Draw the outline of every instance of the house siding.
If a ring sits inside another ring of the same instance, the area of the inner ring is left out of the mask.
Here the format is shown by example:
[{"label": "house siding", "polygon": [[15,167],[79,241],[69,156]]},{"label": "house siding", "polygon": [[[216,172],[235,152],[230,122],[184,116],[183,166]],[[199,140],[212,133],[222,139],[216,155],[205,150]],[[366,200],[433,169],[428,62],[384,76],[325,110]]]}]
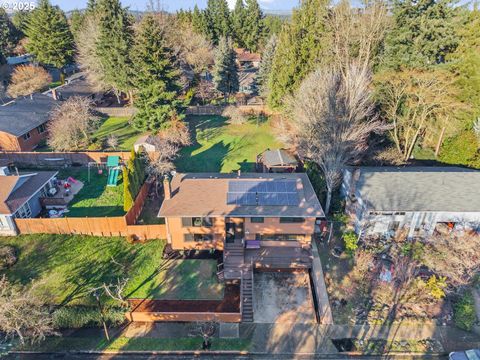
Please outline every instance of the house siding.
[{"label": "house siding", "polygon": [[0,150],[11,151],[30,151],[36,148],[39,144],[41,142],[46,139],[46,130],[41,133],[38,132],[37,127],[27,132],[30,134],[30,138],[24,140],[23,135],[18,137],[4,132],[0,132]]},{"label": "house siding", "polygon": [[[226,222],[225,218],[219,217],[213,218],[212,227],[205,227],[183,226],[181,217],[168,217],[166,221],[168,236],[167,234],[168,241],[174,250],[190,249],[205,250],[213,249],[220,250],[224,249],[225,229]],[[311,236],[314,232],[315,224],[315,218],[306,218],[303,223],[280,223],[280,218],[277,217],[273,218],[264,218],[264,223],[252,223],[250,218],[245,218],[244,224],[245,236],[245,240],[255,240],[257,234],[267,235],[280,234],[292,234],[305,235],[304,241],[262,241],[261,246],[288,247],[297,247],[302,245],[311,241]],[[213,241],[204,241],[198,242],[185,240],[185,235],[189,234],[209,234],[213,235]]]}]

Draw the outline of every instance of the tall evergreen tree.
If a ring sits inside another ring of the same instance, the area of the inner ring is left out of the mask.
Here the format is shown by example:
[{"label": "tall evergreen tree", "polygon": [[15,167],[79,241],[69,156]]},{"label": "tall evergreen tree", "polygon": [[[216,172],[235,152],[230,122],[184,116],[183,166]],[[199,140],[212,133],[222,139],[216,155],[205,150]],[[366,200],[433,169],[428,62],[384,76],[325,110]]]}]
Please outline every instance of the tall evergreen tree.
[{"label": "tall evergreen tree", "polygon": [[399,69],[400,67],[423,68],[445,62],[446,56],[455,50],[458,43],[458,38],[455,31],[455,21],[458,11],[452,0],[394,0],[393,5],[393,28],[387,35],[385,42],[385,49],[382,66],[393,69]]},{"label": "tall evergreen tree", "polygon": [[179,73],[173,66],[175,62],[168,47],[164,34],[157,21],[153,15],[146,15],[142,20],[136,33],[132,56],[134,61],[134,85],[138,92],[135,99],[135,104],[138,110],[133,120],[133,126],[141,130],[149,130],[155,132],[162,128],[170,120],[176,115],[180,103],[177,99],[178,91],[177,81]]},{"label": "tall evergreen tree", "polygon": [[12,30],[11,32],[12,27],[6,11],[2,8],[0,11],[0,65],[5,64],[6,62],[6,58],[9,54],[9,49],[11,46],[12,34]]},{"label": "tall evergreen tree", "polygon": [[454,53],[447,57],[451,69],[456,75],[456,83],[460,90],[460,100],[472,106],[473,114],[466,114],[469,121],[469,126],[473,120],[480,116],[480,10],[476,8],[472,11],[468,11],[463,26],[460,26],[458,32],[460,39],[459,45]]},{"label": "tall evergreen tree", "polygon": [[262,54],[262,58],[260,64],[257,78],[257,82],[260,88],[260,94],[265,97],[267,97],[269,93],[269,80],[271,72],[273,60],[275,55],[275,52],[277,47],[278,39],[277,35],[273,34],[270,38]]},{"label": "tall evergreen tree", "polygon": [[244,0],[237,0],[234,9],[232,13],[232,26],[234,34],[235,43],[240,47],[245,47],[244,39],[245,37],[245,25],[247,16],[247,12],[244,4]]},{"label": "tall evergreen tree", "polygon": [[89,13],[94,12],[97,6],[97,1],[95,0],[89,0],[87,1],[86,12]]},{"label": "tall evergreen tree", "polygon": [[223,94],[227,101],[228,96],[239,91],[239,84],[238,71],[236,63],[236,54],[233,48],[231,39],[222,37],[219,42],[215,56],[215,62],[213,74],[213,79],[217,90]]},{"label": "tall evergreen tree", "polygon": [[132,65],[129,53],[132,45],[133,40],[132,17],[128,14],[127,9],[123,8],[119,0],[99,0],[97,4],[97,8],[99,19],[99,24],[100,34],[96,45],[97,55],[104,71],[104,78],[105,82],[117,91],[128,92],[131,90],[132,86],[130,79]]},{"label": "tall evergreen tree", "polygon": [[62,68],[73,60],[74,48],[73,36],[68,25],[67,19],[65,15],[58,6],[52,6],[48,0],[40,0],[36,9],[32,11],[28,18],[25,32],[29,41],[26,45],[27,51],[34,55],[37,61],[46,64],[52,65],[58,68]]},{"label": "tall evergreen tree", "polygon": [[278,45],[273,61],[271,75],[269,81],[270,93],[268,99],[269,104],[274,107],[278,107],[282,105],[285,96],[292,93],[300,84],[307,74],[311,72],[320,58],[325,46],[328,46],[325,41],[326,29],[326,19],[328,12],[329,0],[303,0],[299,8],[294,10],[291,23],[285,26],[279,36]]},{"label": "tall evergreen tree", "polygon": [[207,35],[212,42],[216,45],[218,44],[221,37],[230,36],[232,32],[232,28],[231,24],[230,13],[227,1],[225,0],[208,0],[207,7],[204,12],[205,20],[205,24],[207,31]]},{"label": "tall evergreen tree", "polygon": [[258,50],[259,44],[261,39],[263,35],[263,22],[264,16],[262,11],[257,1],[258,0],[246,0],[246,17],[243,26],[244,26],[243,37],[243,42],[248,50],[255,52]]},{"label": "tall evergreen tree", "polygon": [[84,18],[85,15],[79,10],[76,9],[72,11],[69,19],[69,23],[71,31],[76,40],[76,36],[80,30],[81,30]]},{"label": "tall evergreen tree", "polygon": [[197,32],[205,35],[209,33],[208,32],[206,28],[204,11],[203,13],[200,9],[199,9],[197,5],[195,5],[192,14],[192,23],[193,29]]}]

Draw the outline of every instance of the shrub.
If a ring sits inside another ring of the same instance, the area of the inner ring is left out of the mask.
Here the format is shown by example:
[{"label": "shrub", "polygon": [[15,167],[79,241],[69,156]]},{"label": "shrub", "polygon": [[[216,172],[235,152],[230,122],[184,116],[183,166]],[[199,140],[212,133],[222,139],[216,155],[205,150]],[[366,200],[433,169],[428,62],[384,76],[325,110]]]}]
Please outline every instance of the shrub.
[{"label": "shrub", "polygon": [[469,166],[471,167],[480,168],[480,155],[478,141],[473,130],[465,130],[453,138],[451,138],[446,140],[443,145],[440,154],[440,160],[444,163]]},{"label": "shrub", "polygon": [[421,242],[415,241],[417,242],[408,242],[401,246],[400,250],[403,256],[409,256],[414,260],[421,261],[424,251],[424,246]]},{"label": "shrub", "polygon": [[436,275],[433,275],[427,280],[426,287],[429,291],[431,296],[436,299],[439,300],[445,297],[445,290],[444,290],[447,286],[446,281],[446,277],[441,276],[437,278]]},{"label": "shrub", "polygon": [[355,253],[358,247],[357,240],[357,235],[352,231],[348,231],[343,234],[343,239],[346,252],[352,257]]},{"label": "shrub", "polygon": [[234,106],[229,106],[225,108],[226,109],[222,112],[222,116],[229,118],[229,123],[238,125],[243,124],[247,121],[247,119],[245,115],[238,107]]},{"label": "shrub", "polygon": [[454,306],[454,321],[456,326],[462,329],[469,331],[471,330],[476,321],[476,316],[473,296],[471,292],[467,292],[458,300]]},{"label": "shrub", "polygon": [[[54,325],[56,329],[75,328],[101,326],[102,324],[101,316],[97,307],[77,306],[66,306],[60,308],[54,312],[53,317]],[[122,324],[125,320],[125,310],[118,307],[104,307],[104,314],[107,324],[115,326]]]},{"label": "shrub", "polygon": [[17,257],[16,250],[13,246],[7,245],[0,247],[0,270],[9,268],[14,265],[17,261],[18,259]]}]

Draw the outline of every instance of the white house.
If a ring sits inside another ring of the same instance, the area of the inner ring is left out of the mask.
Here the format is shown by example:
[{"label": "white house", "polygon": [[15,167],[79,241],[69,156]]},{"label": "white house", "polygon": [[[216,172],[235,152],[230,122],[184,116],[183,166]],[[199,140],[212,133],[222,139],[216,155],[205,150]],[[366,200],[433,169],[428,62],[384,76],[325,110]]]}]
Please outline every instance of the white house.
[{"label": "white house", "polygon": [[382,234],[403,229],[408,230],[408,237],[432,235],[439,224],[446,225],[450,228],[480,232],[480,171],[455,167],[362,167],[345,170],[341,193],[346,197],[346,210],[352,219],[357,232],[364,231],[368,234]]}]

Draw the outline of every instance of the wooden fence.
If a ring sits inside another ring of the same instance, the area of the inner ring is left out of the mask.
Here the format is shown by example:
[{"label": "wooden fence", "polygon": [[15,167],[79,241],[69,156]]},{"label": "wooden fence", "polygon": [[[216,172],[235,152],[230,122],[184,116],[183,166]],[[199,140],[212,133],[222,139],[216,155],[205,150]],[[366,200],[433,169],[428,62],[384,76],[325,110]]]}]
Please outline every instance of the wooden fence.
[{"label": "wooden fence", "polygon": [[136,108],[132,107],[96,107],[95,110],[96,111],[105,115],[113,117],[131,117],[136,114],[137,110]]},{"label": "wooden fence", "polygon": [[[205,105],[203,106],[191,106],[187,108],[186,113],[188,115],[221,115],[227,106],[221,105]],[[273,114],[273,112],[269,110],[266,106],[262,105],[239,105],[238,107],[242,112],[247,113],[253,113],[257,114],[262,113],[269,115]]]},{"label": "wooden fence", "polygon": [[58,168],[67,165],[72,165],[77,164],[82,165],[86,165],[90,162],[106,162],[108,156],[119,156],[122,161],[125,162],[130,158],[131,153],[127,151],[121,151],[107,152],[103,151],[67,152],[16,152],[2,151],[0,154],[0,160],[5,160],[13,163],[17,166],[50,167]]},{"label": "wooden fence", "polygon": [[135,225],[143,207],[150,188],[152,184],[152,180],[147,180],[143,185],[136,198],[133,206],[125,216],[111,217],[91,217],[77,218],[73,217],[57,218],[45,218],[15,219],[16,226],[20,234],[35,234],[39,233],[52,234],[79,234],[97,236],[133,236],[139,239],[166,239],[166,227],[164,224],[154,225]]}]

